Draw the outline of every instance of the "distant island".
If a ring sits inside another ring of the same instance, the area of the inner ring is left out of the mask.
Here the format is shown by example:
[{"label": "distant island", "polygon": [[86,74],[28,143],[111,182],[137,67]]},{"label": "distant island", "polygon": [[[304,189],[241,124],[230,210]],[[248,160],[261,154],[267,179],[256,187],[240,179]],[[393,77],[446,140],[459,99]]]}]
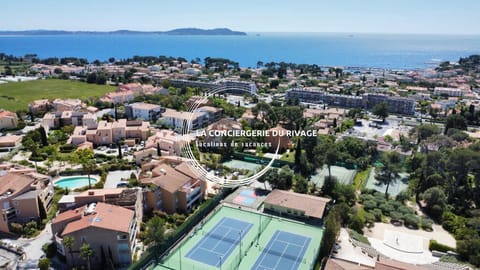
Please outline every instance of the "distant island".
[{"label": "distant island", "polygon": [[138,34],[147,34],[170,35],[221,35],[225,36],[230,35],[243,36],[248,35],[244,32],[238,31],[234,31],[230,29],[226,28],[205,29],[193,28],[180,28],[167,31],[141,31],[127,30],[105,31],[77,31],[55,30],[32,30],[10,31],[0,31],[0,35],[32,35],[36,36],[45,35],[66,35],[89,34],[103,34],[101,35],[110,34],[133,35]]}]

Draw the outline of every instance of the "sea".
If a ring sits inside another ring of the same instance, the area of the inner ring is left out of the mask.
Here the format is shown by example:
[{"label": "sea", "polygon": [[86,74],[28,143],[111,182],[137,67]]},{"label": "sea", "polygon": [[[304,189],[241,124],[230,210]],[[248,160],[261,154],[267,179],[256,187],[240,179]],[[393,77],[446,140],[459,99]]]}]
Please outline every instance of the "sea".
[{"label": "sea", "polygon": [[241,67],[257,67],[258,62],[287,62],[301,64],[316,64],[321,66],[366,67],[388,69],[422,69],[436,66],[442,61],[456,61],[460,58],[475,54],[480,54],[480,36],[440,35],[373,34],[350,33],[249,33],[245,36],[180,36],[147,34],[143,35],[82,34],[72,35],[30,36],[0,36],[0,52],[20,56],[27,54],[37,54],[40,58],[72,56],[86,58],[90,61],[97,60],[106,61],[111,57],[122,59],[136,55],[147,56],[166,56],[181,57],[191,60],[198,58],[213,57],[227,58],[238,62]]}]

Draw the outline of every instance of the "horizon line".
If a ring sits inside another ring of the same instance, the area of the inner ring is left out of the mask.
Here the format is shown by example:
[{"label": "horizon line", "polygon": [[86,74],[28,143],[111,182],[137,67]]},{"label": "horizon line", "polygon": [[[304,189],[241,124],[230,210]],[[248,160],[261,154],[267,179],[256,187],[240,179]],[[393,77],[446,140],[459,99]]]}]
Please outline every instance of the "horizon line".
[{"label": "horizon line", "polygon": [[440,35],[463,36],[480,36],[480,32],[478,33],[467,33],[427,32],[402,32],[394,31],[396,32],[370,31],[361,32],[355,31],[289,31],[267,30],[237,30],[227,27],[215,27],[211,28],[191,27],[178,27],[165,30],[145,30],[120,28],[112,30],[94,30],[84,29],[80,30],[76,29],[50,29],[46,28],[26,29],[0,29],[0,32],[12,32],[35,31],[54,31],[77,32],[91,32],[95,33],[108,32],[127,31],[138,32],[147,32],[145,33],[154,32],[163,32],[175,30],[180,29],[194,29],[207,30],[224,29],[228,29],[235,32],[243,32],[253,34],[259,34],[266,33],[279,34],[283,33],[288,34],[371,34],[394,35]]}]

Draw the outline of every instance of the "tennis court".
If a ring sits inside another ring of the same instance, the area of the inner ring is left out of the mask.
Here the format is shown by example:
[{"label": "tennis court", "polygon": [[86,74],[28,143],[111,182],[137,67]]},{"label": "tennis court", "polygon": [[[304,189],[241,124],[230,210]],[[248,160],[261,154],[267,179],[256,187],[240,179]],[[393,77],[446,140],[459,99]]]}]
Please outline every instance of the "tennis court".
[{"label": "tennis court", "polygon": [[232,159],[232,160],[222,163],[222,165],[231,169],[246,170],[244,169],[249,170],[254,172],[261,168],[262,165],[260,164],[253,163],[240,160],[238,160]]},{"label": "tennis court", "polygon": [[232,204],[238,205],[243,207],[247,207],[255,209],[259,209],[259,208],[265,199],[268,194],[268,192],[264,190],[247,187],[240,187],[226,198],[223,200],[226,202]]},{"label": "tennis court", "polygon": [[[331,172],[332,176],[336,177],[339,183],[346,184],[352,184],[357,172],[356,170],[352,169],[348,169],[343,167],[337,166],[331,166]],[[318,187],[322,187],[324,183],[325,177],[329,175],[328,168],[329,167],[325,165],[322,169],[318,169],[316,170],[316,174],[311,177],[311,181]]]},{"label": "tennis court", "polygon": [[254,270],[264,270],[287,269],[294,270],[298,269],[302,261],[307,248],[309,245],[311,238],[283,231],[277,230],[274,235],[265,248],[251,269]]},{"label": "tennis court", "polygon": [[229,256],[242,239],[248,232],[254,224],[245,222],[232,218],[224,217],[207,233],[204,236],[186,255],[187,258],[210,265],[217,267],[220,267]]},{"label": "tennis court", "polygon": [[166,257],[162,258],[159,264],[155,265],[152,269],[173,269],[178,270],[182,269],[197,270],[228,270],[245,269],[306,270],[313,269],[317,258],[323,233],[323,228],[304,224],[299,222],[223,205],[219,208],[188,234],[182,243],[176,246]]},{"label": "tennis court", "polygon": [[[409,174],[407,173],[400,173],[398,179],[394,182],[389,185],[389,187],[388,192],[390,196],[396,196],[402,191],[408,188],[408,184]],[[376,180],[375,175],[375,169],[377,168],[373,168],[371,171],[366,183],[365,188],[369,189],[373,189],[378,191],[382,193],[385,193],[386,187],[386,185],[380,183]]]}]

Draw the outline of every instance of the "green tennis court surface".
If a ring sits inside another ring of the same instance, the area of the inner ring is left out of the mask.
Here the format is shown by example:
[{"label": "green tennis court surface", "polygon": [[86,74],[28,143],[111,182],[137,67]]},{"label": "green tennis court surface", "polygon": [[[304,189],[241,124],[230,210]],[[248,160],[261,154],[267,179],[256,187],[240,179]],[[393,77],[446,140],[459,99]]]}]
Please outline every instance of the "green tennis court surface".
[{"label": "green tennis court surface", "polygon": [[[400,192],[408,188],[408,184],[409,174],[405,173],[400,173],[400,177],[394,182],[389,185],[389,187],[388,191],[389,195],[394,196],[398,195]],[[371,171],[366,183],[365,188],[369,189],[373,189],[378,191],[385,194],[386,186],[387,185],[381,184],[375,179],[375,169],[374,167]]]},{"label": "green tennis court surface", "polygon": [[[352,169],[348,169],[343,167],[337,166],[331,166],[331,175],[337,178],[337,179],[339,183],[348,184],[352,184],[356,174],[356,170]],[[322,169],[317,169],[316,174],[311,177],[311,181],[318,187],[322,187],[324,183],[325,177],[329,175],[328,168],[329,167],[325,165]]]},{"label": "green tennis court surface", "polygon": [[322,228],[312,226],[297,222],[226,206],[223,206],[205,220],[203,225],[198,227],[188,234],[183,242],[178,246],[158,264],[153,269],[174,269],[203,270],[222,269],[226,270],[241,269],[249,269],[302,270],[313,269],[317,258],[323,232]]}]

